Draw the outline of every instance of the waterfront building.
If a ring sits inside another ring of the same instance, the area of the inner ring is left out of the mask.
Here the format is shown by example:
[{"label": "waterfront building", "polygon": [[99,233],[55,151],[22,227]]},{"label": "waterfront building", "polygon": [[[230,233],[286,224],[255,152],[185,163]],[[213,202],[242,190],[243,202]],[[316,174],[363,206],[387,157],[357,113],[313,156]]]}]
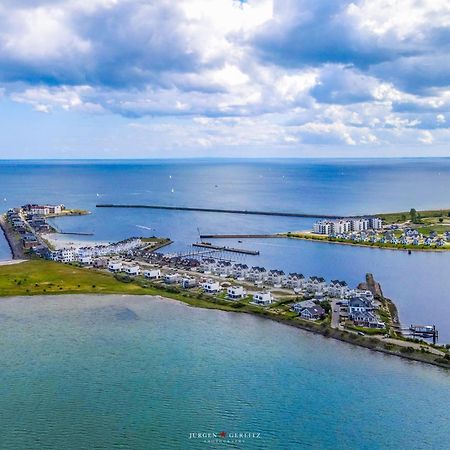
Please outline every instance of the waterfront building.
[{"label": "waterfront building", "polygon": [[348,289],[348,284],[344,281],[336,280],[332,280],[329,285],[328,289],[328,293],[332,296],[337,297],[343,297]]},{"label": "waterfront building", "polygon": [[65,206],[63,204],[57,205],[42,205],[32,204],[28,204],[21,207],[26,212],[30,213],[31,214],[46,215],[53,214],[60,214],[65,210]]},{"label": "waterfront building", "polygon": [[369,229],[369,220],[364,218],[357,218],[355,219],[351,219],[350,222],[351,231],[359,232],[364,231]]},{"label": "waterfront building", "polygon": [[308,280],[306,285],[307,289],[313,292],[320,292],[324,290],[326,286],[325,280],[323,277],[311,276]]},{"label": "waterfront building", "polygon": [[339,236],[347,234],[351,232],[363,232],[370,229],[374,230],[378,230],[382,228],[382,221],[378,218],[363,218],[358,218],[345,219],[333,220],[320,220],[314,223],[313,228],[313,233],[334,236]]},{"label": "waterfront building", "polygon": [[150,279],[159,279],[161,276],[161,271],[158,269],[148,269],[143,272],[144,277]]},{"label": "waterfront building", "polygon": [[300,316],[304,319],[311,320],[318,320],[322,318],[325,314],[325,310],[320,306],[319,305],[315,305],[310,307],[305,308],[300,312]]},{"label": "waterfront building", "polygon": [[83,256],[79,258],[79,262],[83,265],[91,265],[92,263],[92,257],[90,256]]},{"label": "waterfront building", "polygon": [[369,217],[369,228],[376,230],[382,229],[382,219],[381,219],[377,217]]},{"label": "waterfront building", "polygon": [[314,222],[313,228],[313,232],[317,234],[322,234],[329,235],[333,233],[334,233],[334,231],[332,227],[332,223],[328,221],[324,221],[322,220],[315,223]]},{"label": "waterfront building", "polygon": [[108,263],[108,270],[115,273],[121,271],[122,269],[122,262],[118,260],[113,260]]},{"label": "waterfront building", "polygon": [[286,281],[286,285],[291,288],[295,290],[296,289],[300,289],[304,286],[305,278],[303,274],[292,272],[293,273],[289,273],[289,274]]},{"label": "waterfront building", "polygon": [[232,274],[235,279],[240,280],[244,280],[246,277],[249,271],[249,267],[245,264],[240,264],[238,263],[233,266]]},{"label": "waterfront building", "polygon": [[385,324],[379,320],[377,316],[371,311],[357,311],[350,315],[350,319],[354,322],[355,325],[360,326],[371,328],[384,328]]},{"label": "waterfront building", "polygon": [[299,314],[300,314],[303,309],[312,307],[316,306],[316,303],[312,300],[306,300],[293,304],[291,310]]},{"label": "waterfront building", "polygon": [[209,280],[201,284],[201,286],[202,288],[205,293],[213,294],[217,294],[221,290],[219,282],[211,280]]},{"label": "waterfront building", "polygon": [[261,292],[257,292],[253,294],[252,299],[252,303],[259,305],[266,306],[272,304],[274,300],[272,295],[270,291],[263,291]]},{"label": "waterfront building", "polygon": [[356,296],[349,299],[348,304],[349,316],[353,321],[353,318],[354,314],[362,312],[371,311],[374,309],[372,302],[368,299],[361,296]]},{"label": "waterfront building", "polygon": [[132,276],[136,276],[140,274],[140,269],[139,265],[135,264],[129,264],[123,266],[122,271],[123,271],[127,274]]},{"label": "waterfront building", "polygon": [[108,262],[109,262],[107,258],[104,258],[100,257],[102,258],[97,258],[93,260],[93,267],[102,269],[108,267]]},{"label": "waterfront building", "polygon": [[181,284],[182,288],[186,289],[195,287],[197,285],[197,281],[195,278],[191,277],[184,277],[183,279],[182,277]]},{"label": "waterfront building", "polygon": [[231,286],[227,288],[227,298],[234,300],[239,299],[246,297],[246,293],[245,289],[241,286]]},{"label": "waterfront building", "polygon": [[285,281],[285,274],[282,270],[273,269],[268,272],[267,278],[267,282],[271,284],[275,287],[281,287],[281,286]]},{"label": "waterfront building", "polygon": [[265,281],[267,278],[267,272],[265,268],[257,266],[253,266],[249,271],[247,277],[250,281],[254,281],[259,282]]},{"label": "waterfront building", "polygon": [[181,278],[181,276],[177,273],[173,273],[169,274],[166,274],[164,277],[164,283],[169,284],[175,284],[179,282]]}]

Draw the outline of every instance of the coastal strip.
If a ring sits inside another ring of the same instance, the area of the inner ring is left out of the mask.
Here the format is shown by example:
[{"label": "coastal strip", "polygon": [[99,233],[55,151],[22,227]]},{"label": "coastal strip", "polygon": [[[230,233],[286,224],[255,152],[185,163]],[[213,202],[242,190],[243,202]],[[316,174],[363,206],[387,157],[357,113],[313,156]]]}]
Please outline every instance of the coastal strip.
[{"label": "coastal strip", "polygon": [[165,286],[137,276],[132,280],[118,278],[112,274],[103,271],[89,269],[40,260],[25,262],[15,267],[5,266],[0,267],[0,297],[8,297],[38,295],[85,294],[114,294],[155,295],[185,303],[193,307],[222,310],[230,312],[251,314],[258,317],[271,320],[358,346],[367,348],[371,350],[448,369],[450,365],[446,350],[442,347],[433,347],[409,341],[389,340],[385,342],[380,338],[359,333],[332,328],[328,322],[316,323],[287,315],[280,314],[275,311],[260,307],[247,303],[229,301],[218,296],[208,295],[187,290],[181,290],[169,285]]},{"label": "coastal strip", "polygon": [[14,233],[11,226],[6,220],[4,215],[0,215],[0,227],[10,248],[12,257],[15,260],[23,260],[25,257],[23,249],[20,240],[14,240]]},{"label": "coastal strip", "polygon": [[97,204],[96,208],[134,208],[153,209],[166,210],[183,211],[204,212],[208,212],[232,214],[257,215],[270,216],[290,217],[311,218],[316,218],[335,219],[344,218],[344,216],[336,215],[331,215],[315,213],[288,212],[274,211],[243,210],[235,209],[204,208],[200,207],[188,207],[176,206],[154,205],[110,204]]}]

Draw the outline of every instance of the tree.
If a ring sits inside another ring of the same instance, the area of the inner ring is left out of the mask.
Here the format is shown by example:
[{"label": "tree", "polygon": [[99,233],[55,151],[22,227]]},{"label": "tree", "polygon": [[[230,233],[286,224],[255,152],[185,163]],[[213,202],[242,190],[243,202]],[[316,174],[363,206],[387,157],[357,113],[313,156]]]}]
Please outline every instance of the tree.
[{"label": "tree", "polygon": [[416,209],[412,208],[411,207],[410,213],[410,217],[412,222],[415,223],[416,223],[417,219],[417,213]]},{"label": "tree", "polygon": [[443,222],[443,218],[441,216],[439,219],[440,224],[441,223]]}]

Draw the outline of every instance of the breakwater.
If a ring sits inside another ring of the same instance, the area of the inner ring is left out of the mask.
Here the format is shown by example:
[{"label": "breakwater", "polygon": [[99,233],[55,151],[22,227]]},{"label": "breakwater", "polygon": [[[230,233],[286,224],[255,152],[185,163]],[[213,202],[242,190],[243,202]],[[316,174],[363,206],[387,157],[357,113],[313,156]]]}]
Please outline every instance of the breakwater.
[{"label": "breakwater", "polygon": [[252,238],[262,239],[281,238],[285,238],[286,236],[279,234],[204,234],[200,235],[200,239],[223,239],[221,238],[228,239],[242,239],[247,238],[254,239]]},{"label": "breakwater", "polygon": [[336,219],[344,218],[344,216],[311,213],[293,212],[271,211],[246,210],[232,209],[209,208],[193,207],[172,206],[158,205],[145,205],[111,204],[97,204],[96,208],[139,208],[150,209],[169,210],[182,211],[205,212],[223,213],[232,214],[258,215],[271,216],[291,217],[308,218],[313,218]]},{"label": "breakwater", "polygon": [[234,248],[225,246],[217,246],[209,243],[201,242],[199,243],[194,243],[193,246],[196,247],[200,247],[209,249],[225,251],[229,252],[238,253],[249,255],[258,255],[261,253],[258,251],[238,248]]}]

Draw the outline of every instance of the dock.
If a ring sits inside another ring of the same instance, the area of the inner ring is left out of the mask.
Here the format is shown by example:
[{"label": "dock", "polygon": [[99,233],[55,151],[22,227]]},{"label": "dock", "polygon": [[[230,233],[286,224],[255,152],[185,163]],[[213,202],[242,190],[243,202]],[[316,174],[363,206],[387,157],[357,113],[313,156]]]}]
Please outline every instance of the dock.
[{"label": "dock", "polygon": [[411,324],[409,328],[402,330],[407,332],[402,334],[406,335],[410,334],[408,335],[415,337],[430,338],[433,340],[433,344],[436,344],[439,334],[437,329],[435,325],[415,325]]},{"label": "dock", "polygon": [[161,205],[117,204],[97,204],[96,208],[135,208],[154,209],[165,210],[182,211],[205,212],[252,215],[274,216],[308,218],[338,219],[345,218],[344,216],[336,215],[331,215],[316,213],[290,212],[274,211],[245,210],[233,209],[208,208],[196,207],[171,206]]},{"label": "dock", "polygon": [[203,242],[200,242],[192,244],[195,247],[199,247],[214,250],[224,251],[243,254],[250,255],[258,255],[261,253],[258,251],[245,249],[228,247],[224,246],[217,246],[210,243]]}]

